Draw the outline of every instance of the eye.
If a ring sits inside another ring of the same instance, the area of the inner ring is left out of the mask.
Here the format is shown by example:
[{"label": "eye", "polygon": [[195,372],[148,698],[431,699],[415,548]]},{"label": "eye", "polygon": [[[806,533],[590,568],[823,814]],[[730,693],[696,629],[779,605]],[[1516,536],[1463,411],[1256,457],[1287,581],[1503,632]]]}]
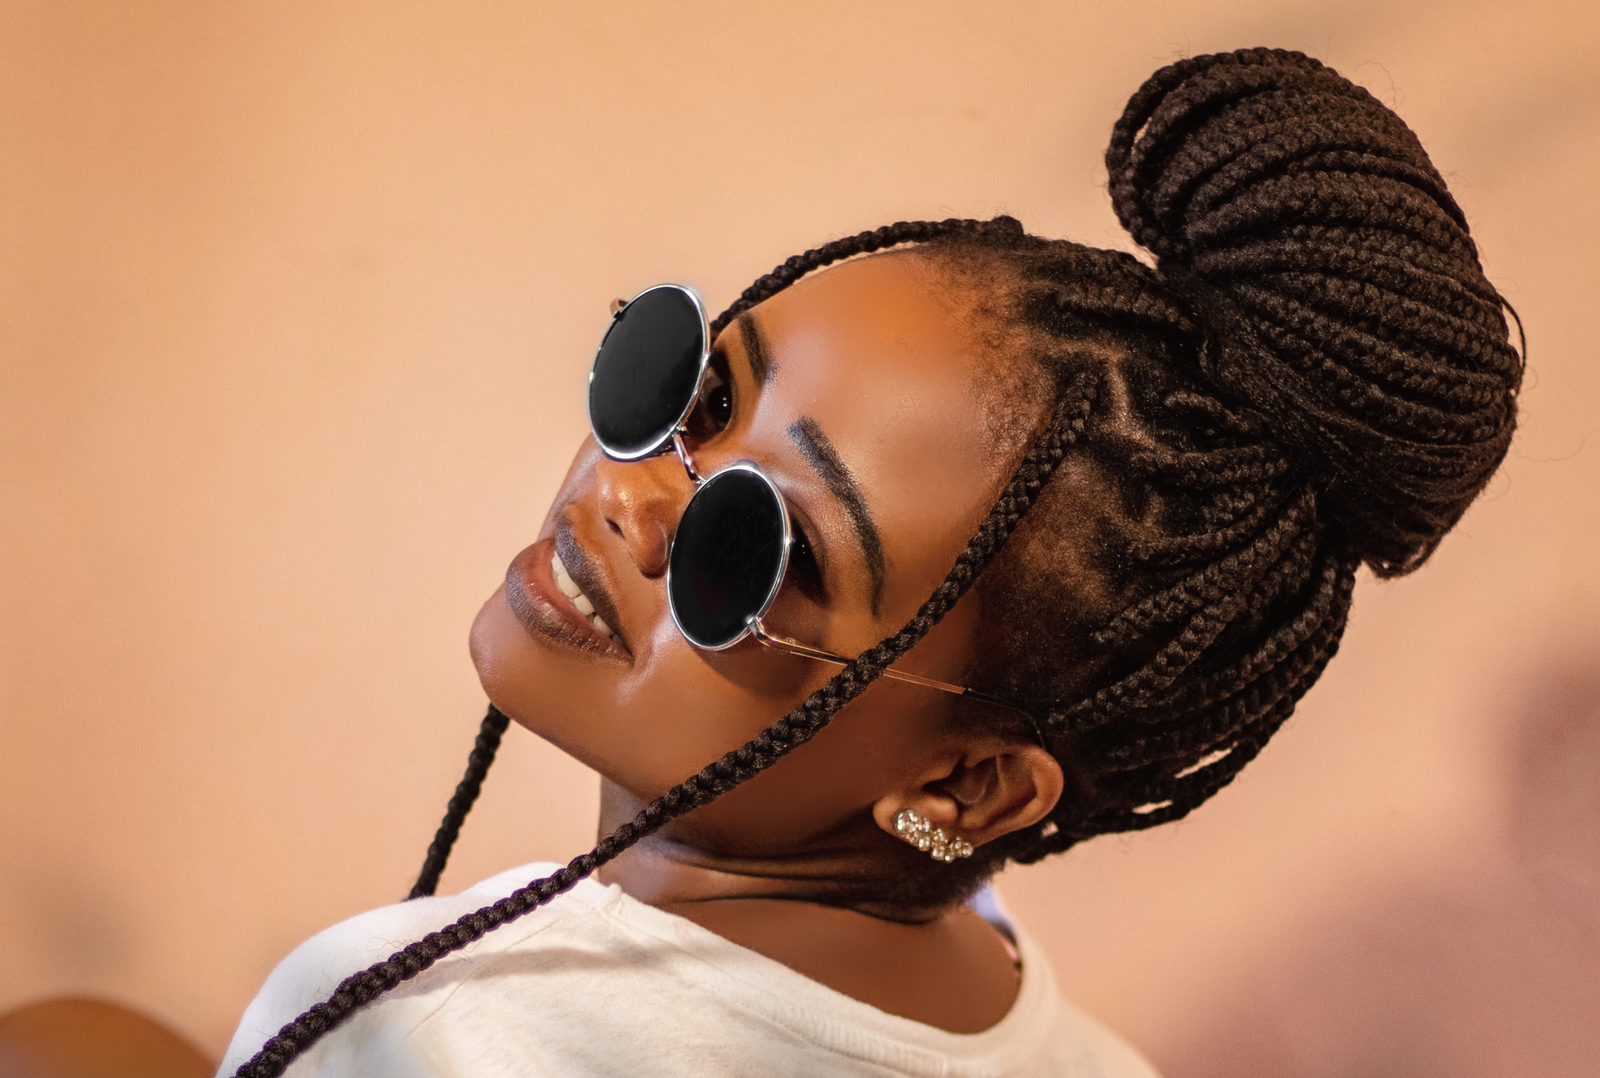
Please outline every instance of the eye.
[{"label": "eye", "polygon": [[793,539],[790,550],[790,560],[798,569],[814,571],[817,566],[814,552],[808,539],[803,532],[796,532]]},{"label": "eye", "polygon": [[789,570],[797,587],[801,593],[817,602],[822,602],[824,590],[821,566],[811,543],[803,531],[795,527],[789,551]]},{"label": "eye", "polygon": [[707,367],[700,391],[698,401],[707,418],[719,430],[726,427],[732,418],[734,404],[732,387],[716,363]]}]

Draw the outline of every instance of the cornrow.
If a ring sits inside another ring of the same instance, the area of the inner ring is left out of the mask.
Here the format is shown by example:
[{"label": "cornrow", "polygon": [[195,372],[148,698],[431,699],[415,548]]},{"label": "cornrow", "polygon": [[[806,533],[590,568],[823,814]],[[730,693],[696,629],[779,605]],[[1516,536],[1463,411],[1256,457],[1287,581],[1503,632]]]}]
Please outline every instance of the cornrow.
[{"label": "cornrow", "polygon": [[[235,1072],[237,1078],[279,1076],[292,1061],[361,1007],[489,932],[542,906],[666,824],[752,778],[807,741],[939,623],[1002,548],[1083,430],[1097,392],[1094,378],[1084,376],[1063,393],[1049,421],[944,579],[905,626],[858,656],[804,702],[751,740],[672,788],[565,867],[398,950],[388,958],[344,979],[329,996],[284,1026]],[[744,308],[788,286],[806,272],[853,255],[949,235],[1022,231],[1007,217],[998,223],[959,220],[901,223],[837,241],[792,259],[756,283],[713,325],[723,327]],[[506,727],[499,712],[492,709],[483,724],[465,775],[437,834],[412,897],[431,891]]]},{"label": "cornrow", "polygon": [[1018,241],[1026,235],[1020,223],[1007,215],[990,220],[948,219],[937,222],[918,221],[900,222],[828,243],[791,258],[747,287],[737,300],[711,323],[713,337],[743,312],[773,296],[811,272],[838,261],[907,244],[925,243],[961,237],[971,241],[985,240]]}]

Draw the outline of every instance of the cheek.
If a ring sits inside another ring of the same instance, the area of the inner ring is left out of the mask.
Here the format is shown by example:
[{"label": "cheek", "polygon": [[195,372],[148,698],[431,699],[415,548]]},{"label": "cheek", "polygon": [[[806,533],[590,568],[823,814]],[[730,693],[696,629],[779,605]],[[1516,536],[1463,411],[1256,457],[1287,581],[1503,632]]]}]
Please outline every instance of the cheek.
[{"label": "cheek", "polygon": [[695,652],[663,618],[631,667],[568,652],[531,637],[512,613],[501,591],[486,601],[473,626],[470,650],[488,698],[515,721],[641,799],[651,799],[759,733],[767,724],[796,707],[829,673],[749,645],[716,654]]},{"label": "cheek", "polygon": [[696,846],[745,855],[771,854],[828,844],[841,826],[867,817],[874,803],[893,790],[916,788],[941,725],[940,712],[917,687],[881,681],[836,714],[826,728],[765,771],[673,825],[668,835]]},{"label": "cheek", "polygon": [[[840,823],[867,812],[881,797],[918,788],[939,767],[953,716],[971,717],[972,703],[931,688],[880,678],[862,696],[840,711],[822,732],[764,773],[693,815],[688,826],[700,830],[700,840],[728,845],[742,841],[777,850],[824,834]],[[977,606],[968,596],[896,665],[899,669],[945,680],[962,677],[977,627]]]}]

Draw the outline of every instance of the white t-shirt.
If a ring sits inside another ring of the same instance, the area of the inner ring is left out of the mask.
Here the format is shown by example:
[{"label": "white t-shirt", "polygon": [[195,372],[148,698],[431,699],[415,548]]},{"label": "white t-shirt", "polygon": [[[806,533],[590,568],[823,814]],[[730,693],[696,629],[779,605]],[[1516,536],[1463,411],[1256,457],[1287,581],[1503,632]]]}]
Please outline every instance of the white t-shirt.
[{"label": "white t-shirt", "polygon": [[[682,918],[636,901],[616,887],[585,880],[550,904],[497,929],[363,1008],[289,1067],[289,1078],[423,1078],[566,1078],[758,1075],[795,1078],[908,1076],[1068,1078],[1156,1078],[1155,1073],[1132,1049],[1060,998],[1047,962],[1025,937],[1018,938],[1023,974],[1018,999],[1000,1023],[978,1034],[956,1034],[879,1011]],[[309,939],[279,964],[246,1010],[218,1074],[229,1076],[287,1022],[327,995],[344,978],[407,944],[557,869],[555,864],[529,864],[498,875],[454,896],[419,899],[358,915]]]}]

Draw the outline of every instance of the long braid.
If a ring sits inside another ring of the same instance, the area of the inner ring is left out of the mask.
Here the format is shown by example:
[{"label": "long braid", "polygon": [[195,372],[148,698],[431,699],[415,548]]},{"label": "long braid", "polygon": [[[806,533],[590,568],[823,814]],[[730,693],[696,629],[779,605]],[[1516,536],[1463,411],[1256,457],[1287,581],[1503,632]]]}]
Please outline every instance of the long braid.
[{"label": "long braid", "polygon": [[[330,996],[282,1027],[236,1074],[236,1078],[266,1078],[282,1074],[287,1065],[367,1003],[504,924],[542,906],[666,824],[752,778],[819,733],[842,707],[851,702],[940,622],[1003,547],[1082,432],[1097,392],[1094,377],[1083,377],[1062,395],[1043,434],[1036,440],[945,578],[906,625],[850,662],[804,702],[746,743],[666,792],[583,854],[550,876],[537,880],[393,953],[390,957],[344,979]],[[895,226],[852,238],[868,250],[907,240],[882,241],[885,233],[939,235],[992,227],[986,222],[949,222]],[[833,260],[854,253],[851,240],[829,245]]]},{"label": "long braid", "polygon": [[418,879],[407,896],[408,900],[433,895],[464,820],[479,795],[483,781],[494,759],[509,722],[509,718],[491,704],[482,722],[469,758],[468,767],[449,802],[446,813],[428,849]]}]

